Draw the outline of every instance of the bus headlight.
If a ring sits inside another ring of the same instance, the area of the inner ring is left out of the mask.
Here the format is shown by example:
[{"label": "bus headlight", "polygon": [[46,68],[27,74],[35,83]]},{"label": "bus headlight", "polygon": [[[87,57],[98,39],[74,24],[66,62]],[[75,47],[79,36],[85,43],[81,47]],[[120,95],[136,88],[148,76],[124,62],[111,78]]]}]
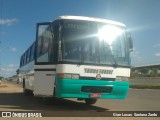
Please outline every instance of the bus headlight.
[{"label": "bus headlight", "polygon": [[129,77],[120,76],[116,76],[116,81],[129,81]]},{"label": "bus headlight", "polygon": [[72,74],[72,79],[79,79],[79,75],[77,74]]},{"label": "bus headlight", "polygon": [[60,78],[65,79],[63,78],[70,79],[79,79],[79,75],[77,74],[71,74],[61,73],[57,76]]}]

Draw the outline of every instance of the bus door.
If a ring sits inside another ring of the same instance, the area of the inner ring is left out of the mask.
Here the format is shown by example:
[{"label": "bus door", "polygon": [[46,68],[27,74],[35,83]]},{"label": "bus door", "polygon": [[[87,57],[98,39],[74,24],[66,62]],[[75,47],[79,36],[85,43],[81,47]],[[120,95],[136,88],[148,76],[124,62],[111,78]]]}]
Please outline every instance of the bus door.
[{"label": "bus door", "polygon": [[55,65],[53,60],[50,59],[53,58],[53,40],[53,36],[52,32],[51,23],[38,23],[37,25],[36,42],[35,60],[35,68],[34,66],[35,72],[34,89],[34,95],[45,96],[52,96],[54,95],[55,81],[56,69],[56,65]]}]

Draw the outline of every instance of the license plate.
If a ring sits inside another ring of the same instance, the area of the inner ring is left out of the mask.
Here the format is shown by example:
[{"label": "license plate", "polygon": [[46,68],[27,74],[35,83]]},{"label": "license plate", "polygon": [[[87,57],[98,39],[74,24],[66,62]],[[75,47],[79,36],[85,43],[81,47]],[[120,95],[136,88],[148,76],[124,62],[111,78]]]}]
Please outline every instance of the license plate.
[{"label": "license plate", "polygon": [[97,93],[99,94],[92,93],[91,95],[90,93],[90,98],[100,98],[101,96],[101,94]]}]

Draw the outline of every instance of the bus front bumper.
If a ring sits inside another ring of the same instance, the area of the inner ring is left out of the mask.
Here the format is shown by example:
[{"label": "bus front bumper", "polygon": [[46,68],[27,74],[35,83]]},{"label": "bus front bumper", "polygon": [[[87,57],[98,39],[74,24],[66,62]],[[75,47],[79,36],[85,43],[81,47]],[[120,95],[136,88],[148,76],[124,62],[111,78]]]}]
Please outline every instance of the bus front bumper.
[{"label": "bus front bumper", "polygon": [[104,99],[125,99],[127,95],[129,88],[130,83],[128,82],[114,81],[96,80],[92,80],[68,79],[58,79],[56,82],[56,97],[63,98],[90,98],[90,95],[93,94],[100,94],[100,97],[97,98]]}]

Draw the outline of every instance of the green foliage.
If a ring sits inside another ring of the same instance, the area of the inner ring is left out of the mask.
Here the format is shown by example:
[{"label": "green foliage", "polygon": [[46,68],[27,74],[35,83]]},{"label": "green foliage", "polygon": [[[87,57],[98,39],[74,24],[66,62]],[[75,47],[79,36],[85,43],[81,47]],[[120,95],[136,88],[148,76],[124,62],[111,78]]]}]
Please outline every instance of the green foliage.
[{"label": "green foliage", "polygon": [[139,71],[144,74],[147,74],[149,71],[149,69],[147,68],[141,68]]},{"label": "green foliage", "polygon": [[131,73],[131,77],[160,77],[160,73],[158,73],[158,71],[160,68],[156,68],[152,67],[154,68],[139,68],[135,70],[136,69],[132,69]]},{"label": "green foliage", "polygon": [[0,80],[1,80],[5,77],[0,76]]}]

